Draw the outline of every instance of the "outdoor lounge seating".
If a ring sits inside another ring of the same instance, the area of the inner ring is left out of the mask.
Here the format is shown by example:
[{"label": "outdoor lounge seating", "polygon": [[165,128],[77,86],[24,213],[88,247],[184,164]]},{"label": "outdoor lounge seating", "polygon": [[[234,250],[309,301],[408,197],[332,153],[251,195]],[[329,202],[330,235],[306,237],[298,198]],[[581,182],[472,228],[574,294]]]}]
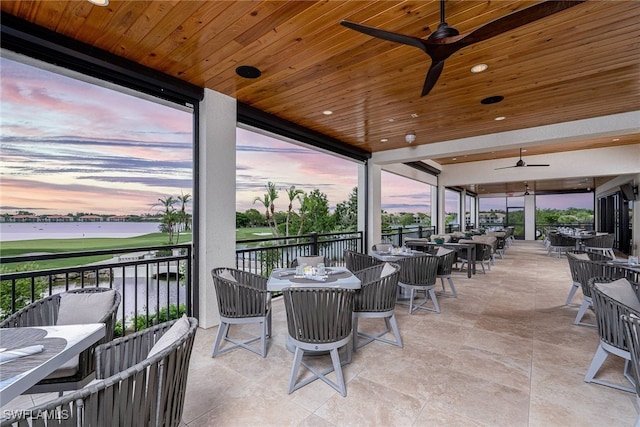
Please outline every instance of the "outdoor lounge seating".
[{"label": "outdoor lounge seating", "polygon": [[[635,392],[635,382],[631,374],[631,357],[624,331],[625,327],[621,316],[640,316],[640,301],[638,301],[638,285],[630,282],[625,279],[617,279],[605,277],[594,277],[588,280],[591,289],[600,342],[595,354],[584,378],[585,382],[591,382],[630,392]],[[633,387],[627,386],[596,378],[597,373],[610,354],[624,358],[625,362],[624,374]]]},{"label": "outdoor lounge seating", "polygon": [[[357,290],[354,297],[353,320],[353,346],[355,350],[375,340],[402,347],[402,341],[397,324],[394,311],[396,300],[400,266],[398,264],[387,263],[367,268],[354,273],[361,282],[361,289]],[[358,318],[380,318],[384,319],[386,327],[381,333],[365,333],[358,330]],[[390,332],[394,334],[394,341],[383,337]]]},{"label": "outdoor lounge seating", "polygon": [[96,287],[87,287],[54,294],[36,301],[16,312],[0,323],[0,328],[24,327],[33,326],[49,326],[66,324],[105,323],[105,336],[100,340],[67,362],[47,377],[28,390],[27,393],[34,393],[61,392],[82,388],[93,379],[95,370],[94,353],[96,346],[113,340],[117,312],[121,299],[119,292],[113,289]]},{"label": "outdoor lounge seating", "polygon": [[[289,334],[288,341],[295,349],[294,357],[289,386],[288,394],[316,380],[320,379],[340,393],[344,397],[347,393],[342,370],[342,363],[351,363],[352,316],[353,310],[354,290],[335,288],[296,288],[290,287],[284,289],[283,293]],[[332,362],[332,368],[320,370],[304,359],[305,353],[329,351]],[[305,366],[313,375],[302,380],[298,381],[299,366]],[[339,348],[346,348],[346,360],[342,362],[339,355]],[[326,376],[333,371],[336,375],[336,382],[331,380]]]},{"label": "outdoor lounge seating", "polygon": [[[221,320],[212,352],[212,358],[239,347],[243,348],[265,357],[267,353],[267,337],[271,336],[271,294],[267,289],[267,278],[251,273],[240,270],[222,267],[213,269],[211,273],[216,291],[219,312]],[[230,337],[229,334],[231,325],[243,324],[254,323],[259,325],[260,331],[259,335],[250,337],[243,340]],[[224,348],[220,347],[224,340],[234,344]],[[260,339],[260,349],[250,345]]]},{"label": "outdoor lounge seating", "polygon": [[167,426],[176,427],[181,423],[191,353],[197,326],[197,319],[184,317],[157,325],[99,346],[96,350],[96,371],[99,379],[92,382],[85,388],[22,411],[11,411],[12,417],[2,420],[2,426],[52,426],[55,422],[50,418],[46,424],[44,418],[63,413],[64,418],[57,418],[54,425],[103,427],[120,426]]}]

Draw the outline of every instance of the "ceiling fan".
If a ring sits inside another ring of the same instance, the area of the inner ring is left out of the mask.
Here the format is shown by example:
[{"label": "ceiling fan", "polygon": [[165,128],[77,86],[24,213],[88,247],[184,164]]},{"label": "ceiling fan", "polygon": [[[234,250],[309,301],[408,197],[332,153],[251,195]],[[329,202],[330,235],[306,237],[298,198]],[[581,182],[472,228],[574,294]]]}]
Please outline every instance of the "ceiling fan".
[{"label": "ceiling fan", "polygon": [[586,0],[566,1],[545,1],[497,19],[482,26],[466,34],[459,35],[459,31],[445,23],[445,0],[440,1],[440,23],[437,29],[426,39],[395,33],[345,20],[341,20],[341,25],[374,37],[419,48],[429,56],[432,62],[427,74],[422,91],[421,96],[427,95],[434,87],[444,67],[444,61],[460,49],[475,43],[486,40],[511,30],[551,15],[584,2]]},{"label": "ceiling fan", "polygon": [[519,159],[514,166],[509,166],[505,167],[495,168],[495,170],[511,168],[520,167],[547,167],[551,165],[547,164],[526,164],[522,159],[522,148],[520,148],[520,157]]}]

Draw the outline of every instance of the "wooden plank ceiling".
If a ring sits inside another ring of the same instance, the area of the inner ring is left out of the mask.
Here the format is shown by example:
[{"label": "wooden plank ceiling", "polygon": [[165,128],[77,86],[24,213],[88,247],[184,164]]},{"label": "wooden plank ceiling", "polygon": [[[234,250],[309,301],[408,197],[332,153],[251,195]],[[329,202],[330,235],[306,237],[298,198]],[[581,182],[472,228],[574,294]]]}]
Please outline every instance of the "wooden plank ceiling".
[{"label": "wooden plank ceiling", "polygon": [[[111,1],[107,7],[97,7],[86,1],[1,1],[2,11],[175,77],[231,96],[245,103],[373,153],[406,146],[404,135],[411,130],[418,135],[417,145],[638,110],[640,106],[640,1],[590,1],[458,51],[446,61],[444,71],[430,95],[419,96],[431,60],[416,48],[376,39],[338,25],[344,19],[425,39],[439,24],[439,1]],[[463,33],[539,1],[493,1],[447,0],[446,21]],[[540,153],[581,149],[614,144],[605,140],[537,147]],[[240,78],[235,71],[240,64],[257,67],[263,74],[257,79]],[[518,156],[513,151],[478,155],[463,161]],[[496,95],[505,96],[501,103],[483,106],[479,100]],[[471,66],[485,62],[489,70],[478,74],[470,73]],[[640,143],[639,134],[625,136],[620,143]],[[446,165],[452,159],[436,159]],[[507,119],[494,121],[500,115]]]}]

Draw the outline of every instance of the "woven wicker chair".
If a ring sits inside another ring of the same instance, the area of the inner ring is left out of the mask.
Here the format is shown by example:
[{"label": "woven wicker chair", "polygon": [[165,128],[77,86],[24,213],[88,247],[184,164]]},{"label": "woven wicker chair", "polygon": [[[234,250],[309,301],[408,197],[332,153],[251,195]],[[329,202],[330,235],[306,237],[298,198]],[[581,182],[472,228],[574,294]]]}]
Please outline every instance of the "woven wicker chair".
[{"label": "woven wicker chair", "polygon": [[596,325],[592,323],[583,322],[582,320],[588,308],[592,307],[592,300],[591,289],[588,283],[590,278],[604,276],[604,268],[605,264],[596,261],[579,259],[574,256],[575,252],[574,255],[569,254],[567,257],[571,274],[580,285],[582,290],[583,298],[579,309],[574,320],[574,324],[578,325],[595,327]]},{"label": "woven wicker chair", "polygon": [[[594,277],[589,280],[588,285],[591,289],[600,342],[595,354],[584,378],[584,382],[591,382],[630,392],[635,392],[635,382],[630,373],[631,356],[624,332],[624,326],[621,315],[631,315],[640,316],[640,303],[638,299],[638,285],[627,281],[630,285],[629,292],[632,298],[624,300],[615,298],[612,292],[603,290],[599,285],[613,282],[618,279],[607,277]],[[634,387],[627,386],[596,378],[596,374],[607,358],[611,354],[625,359],[625,376]]]},{"label": "woven wicker chair", "polygon": [[439,261],[436,278],[440,279],[442,286],[442,292],[436,293],[439,295],[449,295],[446,291],[445,284],[444,280],[447,279],[447,281],[451,290],[451,296],[457,297],[457,292],[453,280],[452,275],[453,265],[455,261],[457,256],[456,252],[452,250],[452,251],[444,255],[436,255],[439,259]]},{"label": "woven wicker chair", "polygon": [[[347,392],[342,370],[342,364],[351,362],[352,316],[355,290],[335,288],[284,288],[283,293],[288,326],[288,341],[295,349],[294,357],[288,393],[290,393],[316,380],[320,379],[339,392],[342,396],[346,396]],[[319,370],[303,359],[305,352],[324,352],[329,350],[332,361],[332,367],[324,370]],[[313,375],[297,382],[298,374],[301,365],[305,366]],[[346,360],[342,363],[338,352],[341,347],[346,347]],[[336,383],[329,379],[327,375],[334,370],[336,375]]]},{"label": "woven wicker chair", "polygon": [[612,233],[608,233],[610,234],[597,235],[586,240],[584,249],[589,252],[594,252],[599,253],[606,256],[610,259],[614,259],[615,255],[613,247],[615,240],[615,235]]},{"label": "woven wicker chair", "polygon": [[347,269],[353,273],[376,265],[382,264],[382,261],[378,260],[378,259],[367,254],[349,250],[344,250],[344,255],[345,265]]},{"label": "woven wicker chair", "polygon": [[[396,304],[409,305],[409,314],[413,314],[415,310],[419,309],[431,311],[440,312],[440,309],[435,292],[435,285],[439,261],[439,257],[425,254],[411,257],[406,257],[396,262],[401,266],[398,285],[410,293],[408,303],[403,301],[398,301]],[[416,292],[425,292],[425,299],[414,304],[414,300]],[[430,308],[425,305],[431,298],[434,308]]]},{"label": "woven wicker chair", "polygon": [[[394,312],[396,302],[400,265],[388,263],[374,266],[361,270],[354,274],[361,280],[361,289],[355,292],[353,315],[353,329],[354,333],[353,344],[354,351],[375,340],[401,347],[403,347]],[[381,332],[370,334],[358,331],[358,318],[381,318],[385,320],[386,329]],[[395,340],[391,340],[383,337],[389,332],[393,332]]]},{"label": "woven wicker chair", "polygon": [[575,239],[558,234],[553,234],[553,233],[548,236],[549,238],[549,244],[547,248],[547,255],[550,256],[553,252],[558,258],[562,256],[561,255],[573,250],[576,248],[576,244]]},{"label": "woven wicker chair", "polygon": [[[267,289],[267,278],[245,271],[223,267],[213,269],[211,273],[216,291],[218,306],[221,322],[218,329],[212,353],[212,357],[225,353],[239,347],[243,348],[265,357],[267,353],[267,337],[271,337],[271,294]],[[244,340],[239,340],[229,336],[230,325],[244,324],[255,323],[260,325],[260,334]],[[222,341],[227,341],[234,344],[221,349]],[[259,349],[254,346],[249,345],[259,340],[261,344]]]},{"label": "woven wicker chair", "polygon": [[[82,388],[93,379],[95,370],[94,353],[95,349],[98,345],[111,341],[114,337],[114,331],[116,322],[117,312],[121,299],[119,292],[113,290],[113,301],[110,307],[96,323],[105,323],[105,336],[99,341],[79,354],[77,371],[71,376],[60,376],[55,372],[32,387],[26,393],[37,393],[62,392]],[[51,326],[57,323],[61,297],[63,293],[57,293],[36,301],[14,313],[0,323],[0,328],[40,326]],[[90,287],[65,291],[72,294],[86,294],[106,292],[113,289],[96,287]]]},{"label": "woven wicker chair", "polygon": [[55,420],[55,425],[64,426],[108,427],[115,426],[160,426],[177,427],[181,422],[190,358],[197,326],[196,318],[189,318],[189,330],[163,350],[148,358],[149,351],[177,320],[160,324],[99,346],[96,350],[96,372],[99,379],[82,389],[24,411],[12,411],[17,417],[2,420],[2,425],[25,426],[53,426],[53,420],[44,421],[47,414],[64,414],[61,418]]},{"label": "woven wicker chair", "polygon": [[[640,318],[632,317],[625,315],[621,315],[622,321],[625,327],[625,335],[629,349],[630,357],[631,355],[632,373],[635,381],[636,403],[636,410],[640,412]],[[634,427],[640,427],[640,413],[635,421]]]},{"label": "woven wicker chair", "polygon": [[[476,245],[475,250],[476,264],[480,263],[484,275],[488,269],[490,271],[492,256],[493,246],[490,244],[476,241],[472,240],[467,240],[465,239],[458,242],[463,243],[472,243]],[[460,271],[463,271],[465,265],[468,261],[466,258],[466,253],[461,252],[459,256],[461,262]],[[485,263],[487,267],[485,268]]]}]

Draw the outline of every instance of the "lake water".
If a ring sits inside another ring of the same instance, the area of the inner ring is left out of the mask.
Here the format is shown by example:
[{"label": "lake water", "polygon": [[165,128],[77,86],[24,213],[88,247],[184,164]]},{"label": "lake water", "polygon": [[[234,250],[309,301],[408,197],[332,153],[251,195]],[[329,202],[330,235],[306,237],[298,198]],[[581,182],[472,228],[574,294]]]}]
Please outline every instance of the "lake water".
[{"label": "lake water", "polygon": [[98,238],[124,238],[158,232],[160,223],[156,222],[75,222],[53,223],[39,223],[0,223],[0,242],[10,241],[44,239]]}]

